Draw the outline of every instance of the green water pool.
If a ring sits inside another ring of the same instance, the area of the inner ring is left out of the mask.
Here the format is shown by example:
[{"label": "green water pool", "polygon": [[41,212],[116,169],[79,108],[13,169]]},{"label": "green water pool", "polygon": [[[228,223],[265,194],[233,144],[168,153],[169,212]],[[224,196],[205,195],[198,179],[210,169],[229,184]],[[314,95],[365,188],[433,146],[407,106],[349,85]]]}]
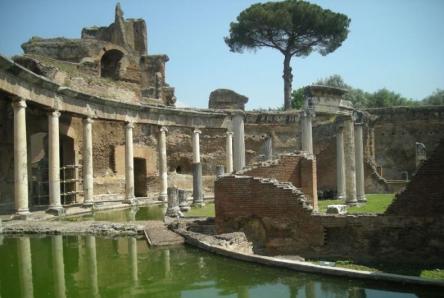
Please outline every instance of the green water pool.
[{"label": "green water pool", "polygon": [[96,212],[78,216],[70,216],[62,219],[72,221],[81,221],[90,220],[103,221],[124,222],[138,220],[163,220],[165,213],[167,208],[165,204],[157,204],[155,205],[151,205],[122,209],[106,211],[98,211]]},{"label": "green water pool", "polygon": [[440,293],[432,289],[410,287],[352,280],[307,274],[232,260],[185,246],[150,249],[144,240],[137,240],[133,238],[105,239],[92,236],[53,236],[51,237],[36,237],[0,238],[0,297],[59,297],[182,297],[186,298],[205,297],[238,297],[242,298],[319,297],[438,297]]}]

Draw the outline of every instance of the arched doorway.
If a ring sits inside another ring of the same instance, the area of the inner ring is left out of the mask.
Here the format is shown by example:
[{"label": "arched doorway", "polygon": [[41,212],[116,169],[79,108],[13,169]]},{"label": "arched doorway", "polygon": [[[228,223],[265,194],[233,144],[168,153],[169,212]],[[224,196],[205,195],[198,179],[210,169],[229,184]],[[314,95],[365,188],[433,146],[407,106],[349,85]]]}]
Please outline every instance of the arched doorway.
[{"label": "arched doorway", "polygon": [[116,80],[120,78],[120,72],[122,64],[122,59],[124,55],[121,51],[114,49],[113,49],[104,53],[101,59],[101,77],[111,78],[112,79]]}]

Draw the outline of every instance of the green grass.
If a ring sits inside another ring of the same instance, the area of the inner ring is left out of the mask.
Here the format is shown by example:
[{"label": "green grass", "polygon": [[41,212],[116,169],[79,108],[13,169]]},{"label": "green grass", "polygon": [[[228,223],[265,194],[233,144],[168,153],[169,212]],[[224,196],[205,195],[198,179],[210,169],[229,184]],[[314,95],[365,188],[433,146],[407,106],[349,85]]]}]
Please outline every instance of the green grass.
[{"label": "green grass", "polygon": [[[352,214],[361,213],[384,213],[387,208],[392,202],[394,198],[394,194],[366,194],[367,199],[367,203],[360,204],[359,206],[355,206],[348,208],[348,213]],[[321,213],[325,213],[328,205],[340,204],[344,204],[344,200],[319,200],[318,204],[319,206],[319,210]]]},{"label": "green grass", "polygon": [[192,207],[188,212],[184,213],[185,217],[214,217],[215,215],[214,203],[209,203],[202,207]]}]

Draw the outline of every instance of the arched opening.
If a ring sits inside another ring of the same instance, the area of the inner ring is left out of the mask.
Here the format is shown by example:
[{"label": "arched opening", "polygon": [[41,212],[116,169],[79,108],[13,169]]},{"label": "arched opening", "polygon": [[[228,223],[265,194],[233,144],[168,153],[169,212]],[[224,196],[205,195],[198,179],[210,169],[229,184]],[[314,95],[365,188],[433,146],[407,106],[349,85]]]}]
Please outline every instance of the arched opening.
[{"label": "arched opening", "polygon": [[34,207],[43,206],[47,206],[49,203],[48,164],[48,136],[46,132],[37,132],[39,133],[32,134],[30,138],[30,143],[31,177],[31,205]]},{"label": "arched opening", "polygon": [[110,79],[118,80],[120,77],[120,72],[122,63],[122,59],[124,55],[121,51],[114,49],[113,49],[104,53],[101,59],[101,77],[112,78]]},{"label": "arched opening", "polygon": [[146,163],[146,159],[142,158],[134,158],[134,188],[135,196],[138,197],[146,197],[147,195],[147,176]]}]

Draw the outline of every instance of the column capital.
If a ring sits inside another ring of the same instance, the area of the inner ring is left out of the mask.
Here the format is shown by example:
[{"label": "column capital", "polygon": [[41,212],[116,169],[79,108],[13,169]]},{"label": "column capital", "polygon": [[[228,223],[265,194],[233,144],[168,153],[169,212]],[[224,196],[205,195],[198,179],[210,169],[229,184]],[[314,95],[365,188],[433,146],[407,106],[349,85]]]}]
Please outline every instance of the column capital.
[{"label": "column capital", "polygon": [[130,129],[134,128],[135,123],[132,121],[128,121],[128,123],[127,121],[125,125],[126,127],[127,128],[132,128]]},{"label": "column capital", "polygon": [[87,117],[82,119],[83,123],[87,123],[90,124],[94,123],[94,119],[91,118],[91,117]]},{"label": "column capital", "polygon": [[192,132],[195,134],[200,134],[203,132],[201,130],[197,129],[196,129]]},{"label": "column capital", "polygon": [[233,136],[233,132],[231,131],[227,131],[226,134],[228,136]]},{"label": "column capital", "polygon": [[168,128],[164,126],[160,127],[160,132],[165,133],[169,132],[168,131]]},{"label": "column capital", "polygon": [[12,100],[12,104],[11,102],[13,108],[16,109],[25,108],[27,107],[26,100],[22,98],[18,97],[16,97]]},{"label": "column capital", "polygon": [[58,118],[62,115],[61,114],[59,110],[52,110],[48,111],[48,116],[56,118]]}]

